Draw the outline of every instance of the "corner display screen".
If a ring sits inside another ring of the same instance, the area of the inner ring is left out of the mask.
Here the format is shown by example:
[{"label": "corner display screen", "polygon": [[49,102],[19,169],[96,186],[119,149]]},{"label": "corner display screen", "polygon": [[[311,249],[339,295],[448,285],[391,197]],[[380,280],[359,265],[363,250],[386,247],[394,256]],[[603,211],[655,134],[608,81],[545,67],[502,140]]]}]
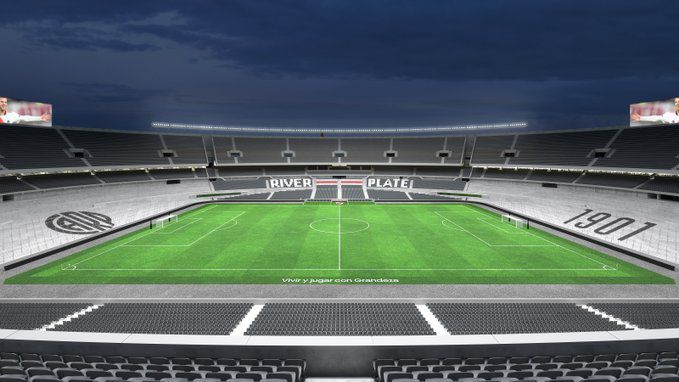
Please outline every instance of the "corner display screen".
[{"label": "corner display screen", "polygon": [[12,124],[21,125],[52,126],[52,104],[34,102],[18,100],[2,96],[0,96],[0,125]]},{"label": "corner display screen", "polygon": [[630,105],[630,126],[634,127],[637,126],[660,125],[679,124],[679,97],[668,100],[638,103]]}]

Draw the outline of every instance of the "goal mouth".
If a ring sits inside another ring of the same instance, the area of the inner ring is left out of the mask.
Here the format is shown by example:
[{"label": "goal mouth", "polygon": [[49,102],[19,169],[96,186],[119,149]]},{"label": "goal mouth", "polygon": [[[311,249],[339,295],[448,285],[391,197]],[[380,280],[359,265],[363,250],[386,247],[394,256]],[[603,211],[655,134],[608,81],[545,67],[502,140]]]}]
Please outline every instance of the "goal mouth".
[{"label": "goal mouth", "polygon": [[528,229],[530,228],[529,221],[526,219],[518,217],[513,215],[508,214],[504,214],[502,215],[501,216],[501,222],[504,223],[512,224],[513,225],[517,228],[524,229]]},{"label": "goal mouth", "polygon": [[168,224],[172,222],[178,222],[179,220],[179,216],[177,215],[171,214],[162,217],[150,220],[149,228],[153,229],[156,228],[163,228]]},{"label": "goal mouth", "polygon": [[331,202],[332,203],[336,205],[343,205],[348,203],[348,199],[332,199]]}]

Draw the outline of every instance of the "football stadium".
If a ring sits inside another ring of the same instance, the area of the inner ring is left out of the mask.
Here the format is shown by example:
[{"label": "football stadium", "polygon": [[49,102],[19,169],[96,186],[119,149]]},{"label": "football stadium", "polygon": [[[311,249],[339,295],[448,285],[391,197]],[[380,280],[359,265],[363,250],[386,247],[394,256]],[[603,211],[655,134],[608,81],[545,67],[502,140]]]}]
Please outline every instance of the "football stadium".
[{"label": "football stadium", "polygon": [[[679,66],[666,49],[679,28],[661,9],[677,15],[677,4],[661,1],[636,4],[518,1],[477,3],[453,2],[280,2],[235,0],[226,2],[147,2],[120,4],[58,1],[7,8],[3,61],[10,70],[0,92],[0,382],[679,382]],[[652,38],[626,28],[639,20],[655,27]],[[633,57],[615,48],[621,38],[640,55]]]}]

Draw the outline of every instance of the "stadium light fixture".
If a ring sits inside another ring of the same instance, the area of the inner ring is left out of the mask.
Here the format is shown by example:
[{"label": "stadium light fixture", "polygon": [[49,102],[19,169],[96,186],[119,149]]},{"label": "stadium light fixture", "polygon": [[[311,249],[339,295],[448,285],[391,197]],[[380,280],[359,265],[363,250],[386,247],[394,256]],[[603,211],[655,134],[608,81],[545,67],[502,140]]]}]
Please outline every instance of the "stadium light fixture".
[{"label": "stadium light fixture", "polygon": [[323,133],[335,134],[340,133],[406,133],[429,132],[444,132],[449,131],[472,130],[502,129],[523,128],[527,127],[527,122],[512,122],[506,123],[484,124],[461,125],[455,126],[433,126],[411,127],[389,128],[296,128],[274,127],[227,126],[202,124],[191,124],[160,122],[152,122],[151,127],[158,128],[216,131],[255,133],[277,133],[281,134],[290,133],[310,133],[314,134]]}]

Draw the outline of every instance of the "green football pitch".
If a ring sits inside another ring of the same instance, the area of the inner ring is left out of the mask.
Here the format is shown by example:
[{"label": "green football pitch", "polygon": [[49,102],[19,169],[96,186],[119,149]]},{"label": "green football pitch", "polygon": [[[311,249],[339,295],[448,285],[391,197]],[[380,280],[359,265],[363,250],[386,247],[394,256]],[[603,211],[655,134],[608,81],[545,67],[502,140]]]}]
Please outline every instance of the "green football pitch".
[{"label": "green football pitch", "polygon": [[7,284],[203,284],[207,283],[260,284],[378,284],[382,283],[429,284],[658,284],[673,283],[672,279],[535,228],[525,229],[502,221],[499,215],[475,206],[463,204],[345,204],[219,204],[207,205],[180,215],[178,220],[166,224],[161,228],[145,228],[17,275],[6,280]]}]

